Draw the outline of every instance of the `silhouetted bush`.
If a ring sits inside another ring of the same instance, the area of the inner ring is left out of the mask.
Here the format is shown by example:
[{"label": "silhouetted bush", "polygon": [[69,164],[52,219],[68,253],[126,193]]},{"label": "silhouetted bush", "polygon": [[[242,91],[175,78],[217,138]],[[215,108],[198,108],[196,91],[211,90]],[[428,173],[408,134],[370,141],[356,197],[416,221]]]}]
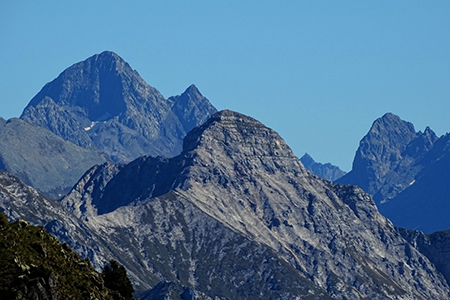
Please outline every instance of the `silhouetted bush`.
[{"label": "silhouetted bush", "polygon": [[109,264],[105,265],[102,275],[105,283],[106,287],[112,290],[118,291],[126,300],[132,300],[134,299],[132,294],[134,291],[132,284],[126,273],[126,269],[113,259],[112,259]]}]

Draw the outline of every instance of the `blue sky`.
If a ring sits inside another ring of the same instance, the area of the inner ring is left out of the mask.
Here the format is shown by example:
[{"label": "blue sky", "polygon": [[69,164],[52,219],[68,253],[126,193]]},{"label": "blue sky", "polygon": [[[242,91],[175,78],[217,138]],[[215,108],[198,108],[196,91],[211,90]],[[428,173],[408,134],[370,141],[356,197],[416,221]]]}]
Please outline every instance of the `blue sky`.
[{"label": "blue sky", "polygon": [[0,13],[0,114],[3,118],[18,117],[31,98],[47,83],[72,64],[105,50],[114,51],[127,61],[151,85],[158,89],[165,97],[180,94],[192,83],[219,109],[230,109],[252,116],[280,133],[299,157],[308,152],[316,161],[333,163],[348,171],[361,138],[366,134],[374,120],[387,112],[392,112],[413,123],[418,131],[430,126],[439,135],[450,131],[450,1],[251,1],[39,1],[19,1],[3,1]]}]

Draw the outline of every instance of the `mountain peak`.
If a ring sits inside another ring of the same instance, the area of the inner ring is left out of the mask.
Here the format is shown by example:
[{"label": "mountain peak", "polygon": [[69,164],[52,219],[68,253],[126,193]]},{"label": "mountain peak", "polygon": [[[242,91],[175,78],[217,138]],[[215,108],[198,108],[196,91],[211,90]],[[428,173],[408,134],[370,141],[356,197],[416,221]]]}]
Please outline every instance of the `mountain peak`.
[{"label": "mountain peak", "polygon": [[395,135],[396,138],[402,139],[402,137],[409,138],[417,133],[416,132],[412,123],[403,120],[398,116],[392,113],[386,113],[386,114],[374,121],[374,122],[368,135],[372,133],[378,135]]},{"label": "mountain peak", "polygon": [[352,171],[337,182],[341,183],[349,183],[356,184],[376,199],[380,196],[376,194],[385,181],[389,172],[399,165],[403,158],[404,152],[409,144],[416,138],[418,134],[415,130],[413,124],[403,120],[398,116],[392,113],[387,113],[374,121],[369,131],[363,138],[354,158]]},{"label": "mountain peak", "polygon": [[135,70],[117,54],[111,51],[104,51],[75,64],[66,69],[55,79],[44,86],[23,111],[21,118],[28,122],[48,129],[58,135],[82,147],[94,147],[110,156],[113,161],[130,161],[140,156],[146,155],[171,157],[181,152],[182,139],[191,129],[203,123],[216,110],[195,86],[191,85],[183,95],[166,100],[158,90],[146,83]]},{"label": "mountain peak", "polygon": [[[379,214],[372,199],[356,186],[340,186],[318,178],[306,170],[277,133],[251,117],[233,111],[226,110],[215,113],[202,125],[194,129],[185,137],[183,153],[170,159],[144,157],[117,168],[105,165],[100,166],[88,173],[62,202],[68,208],[75,209],[78,216],[87,216],[88,224],[109,230],[108,236],[127,239],[121,232],[134,235],[126,244],[152,248],[130,250],[134,253],[148,253],[145,258],[138,257],[139,262],[156,269],[152,274],[161,274],[163,281],[173,277],[172,267],[181,270],[181,265],[171,263],[187,261],[186,271],[179,272],[189,283],[191,278],[205,291],[210,289],[199,283],[212,280],[211,272],[232,262],[241,265],[242,257],[250,257],[249,261],[245,260],[245,270],[252,269],[247,262],[253,261],[259,252],[249,248],[243,252],[236,252],[234,246],[242,250],[243,240],[235,240],[223,234],[222,228],[251,242],[268,247],[274,253],[272,261],[278,257],[288,264],[282,272],[292,278],[296,272],[323,287],[337,299],[392,299],[421,297],[425,299],[446,299],[448,288],[442,277],[437,286],[435,273],[429,272],[431,264],[411,247],[407,247],[390,222]],[[151,253],[170,248],[175,255],[183,253],[180,259],[171,259],[169,269],[151,260],[157,258]],[[241,258],[222,260],[222,254],[203,245],[212,240],[215,249],[224,249],[220,242],[226,241],[227,246]],[[260,291],[269,298],[274,298],[268,294],[273,288],[255,287],[251,284],[249,289],[258,291],[258,295],[251,297],[243,293],[239,294],[245,299],[261,299]],[[220,275],[215,286],[222,286],[231,280]],[[282,284],[292,287],[281,277],[275,281],[280,286],[276,290],[284,290]],[[250,290],[233,283],[227,290]],[[406,272],[397,265],[405,263],[415,272]],[[313,294],[303,289],[312,298],[323,299],[318,293]],[[276,298],[295,299],[289,293]],[[232,296],[216,293],[217,297],[231,299]],[[93,209],[90,215],[83,212],[90,205]],[[255,276],[253,271],[242,283]],[[264,278],[254,282],[268,282]],[[200,278],[207,274],[206,281]],[[140,237],[149,238],[145,242]]]},{"label": "mountain peak", "polygon": [[300,159],[303,164],[307,169],[309,165],[310,166],[316,163],[314,159],[307,153],[306,153],[300,158],[302,159]]},{"label": "mountain peak", "polygon": [[208,152],[224,151],[231,156],[235,154],[244,155],[256,155],[260,157],[287,157],[296,158],[292,151],[278,133],[271,129],[265,126],[260,122],[253,118],[240,113],[229,110],[222,110],[213,115],[202,125],[192,130],[184,139],[183,148],[184,152],[193,150],[199,147],[206,148]]},{"label": "mountain peak", "polygon": [[127,100],[122,94],[130,93],[133,89],[132,84],[144,86],[147,85],[137,72],[132,69],[120,56],[113,52],[109,51],[106,51],[92,56],[65,69],[56,79],[51,82],[46,84],[41,90],[30,102],[24,110],[21,117],[28,117],[30,108],[45,104],[42,102],[46,97],[51,98],[57,105],[67,105],[80,107],[83,111],[78,113],[86,114],[91,121],[95,121],[107,113],[113,116],[118,115],[126,110]]},{"label": "mountain peak", "polygon": [[217,111],[212,105],[207,98],[202,95],[196,86],[192,83],[181,95],[170,97],[168,100],[173,103],[171,108],[174,113],[180,120],[187,134],[192,128],[204,123],[209,117]]},{"label": "mountain peak", "polygon": [[198,89],[195,85],[196,84],[191,84],[185,91],[183,94],[185,93],[192,94],[200,93]]},{"label": "mountain peak", "polygon": [[340,178],[346,174],[346,172],[341,170],[339,167],[335,166],[330,163],[323,164],[315,161],[307,152],[300,159],[304,167],[312,172],[322,178],[330,181],[334,181]]},{"label": "mountain peak", "polygon": [[124,59],[114,52],[110,51],[105,51],[95,55],[87,59],[86,62],[92,59],[93,66],[102,69],[102,67],[105,71],[109,70],[116,71],[119,73],[128,72],[136,72],[130,66]]}]

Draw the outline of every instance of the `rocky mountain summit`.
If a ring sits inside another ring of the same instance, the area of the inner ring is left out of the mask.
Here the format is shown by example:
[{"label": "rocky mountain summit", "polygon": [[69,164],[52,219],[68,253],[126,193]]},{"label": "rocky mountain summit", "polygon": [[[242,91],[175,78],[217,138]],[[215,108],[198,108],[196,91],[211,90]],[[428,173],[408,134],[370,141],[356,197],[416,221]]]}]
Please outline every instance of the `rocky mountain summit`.
[{"label": "rocky mountain summit", "polygon": [[143,155],[172,157],[181,151],[182,140],[186,133],[194,127],[203,123],[216,110],[195,86],[190,86],[182,95],[165,99],[157,90],[146,83],[123,59],[113,52],[106,51],[93,56],[66,69],[53,81],[45,85],[24,110],[20,118],[28,122],[48,129],[54,133],[82,147],[95,148],[108,154],[113,161],[127,162]]},{"label": "rocky mountain summit", "polygon": [[380,204],[388,201],[394,197],[411,183],[419,170],[410,168],[418,158],[429,150],[437,139],[436,135],[432,130],[428,128],[423,132],[416,132],[412,123],[401,120],[399,117],[391,113],[387,113],[382,117],[376,120],[367,134],[361,141],[355,156],[352,169],[348,174],[336,182],[356,184],[373,197],[376,203]]},{"label": "rocky mountain summit", "polygon": [[93,149],[88,149],[80,147],[54,134],[48,130],[41,127],[30,124],[18,118],[13,118],[6,121],[4,120],[0,122],[0,169],[6,170],[19,177],[27,184],[36,188],[50,197],[57,199],[66,194],[86,171],[96,164],[101,164],[108,161],[108,157]]},{"label": "rocky mountain summit", "polygon": [[143,157],[125,165],[106,164],[92,168],[61,202],[100,236],[107,236],[111,245],[119,245],[121,262],[126,266],[141,265],[148,281],[153,285],[159,282],[171,282],[211,298],[228,299],[428,299],[448,299],[450,290],[446,281],[429,260],[402,237],[390,222],[380,214],[371,198],[356,186],[344,186],[325,181],[305,169],[299,160],[278,134],[252,118],[230,111],[223,111],[213,115],[207,122],[193,130],[185,137],[181,154],[171,159]]},{"label": "rocky mountain summit", "polygon": [[450,189],[447,183],[450,178],[448,174],[450,163],[449,142],[450,138],[448,134],[438,138],[434,132],[428,127],[422,132],[416,132],[412,123],[401,120],[397,115],[389,113],[375,121],[367,135],[361,140],[360,145],[356,153],[351,172],[336,181],[340,183],[355,184],[359,186],[373,197],[381,213],[393,221],[395,225],[411,229],[418,229],[427,233],[450,228],[450,221],[447,216],[450,211],[450,202],[447,201]]},{"label": "rocky mountain summit", "polygon": [[335,166],[330,163],[323,164],[315,161],[308,153],[305,153],[300,159],[304,167],[312,172],[322,178],[330,181],[334,181],[340,178],[346,174],[346,172],[341,170],[339,167]]}]

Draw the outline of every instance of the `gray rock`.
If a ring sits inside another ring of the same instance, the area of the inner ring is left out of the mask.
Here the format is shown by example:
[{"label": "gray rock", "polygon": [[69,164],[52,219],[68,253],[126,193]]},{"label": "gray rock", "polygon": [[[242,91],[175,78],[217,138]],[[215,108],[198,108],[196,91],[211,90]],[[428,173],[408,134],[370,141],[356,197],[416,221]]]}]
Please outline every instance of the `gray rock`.
[{"label": "gray rock", "polygon": [[[410,183],[416,174],[416,172],[412,172],[409,176],[400,175],[401,171],[407,170],[409,166],[420,153],[412,153],[412,151],[407,151],[408,145],[420,135],[415,130],[413,124],[402,120],[397,116],[391,113],[387,113],[382,117],[376,120],[367,134],[361,141],[353,162],[352,170],[346,175],[337,181],[338,183],[351,184],[355,184],[374,197],[377,204],[384,202],[393,197]],[[430,133],[431,144],[436,139],[434,133]]]},{"label": "gray rock", "polygon": [[425,234],[419,231],[415,230],[410,230],[402,228],[398,228],[398,230],[403,237],[414,247],[426,256],[436,267],[443,275],[446,278],[447,282],[450,282],[450,232],[449,230],[436,232],[432,234]]},{"label": "gray rock", "polygon": [[195,127],[204,123],[211,115],[217,111],[210,103],[200,92],[195,85],[190,85],[182,95],[176,96],[171,97],[167,100],[172,102],[171,108],[172,110],[180,121],[186,133]]}]

